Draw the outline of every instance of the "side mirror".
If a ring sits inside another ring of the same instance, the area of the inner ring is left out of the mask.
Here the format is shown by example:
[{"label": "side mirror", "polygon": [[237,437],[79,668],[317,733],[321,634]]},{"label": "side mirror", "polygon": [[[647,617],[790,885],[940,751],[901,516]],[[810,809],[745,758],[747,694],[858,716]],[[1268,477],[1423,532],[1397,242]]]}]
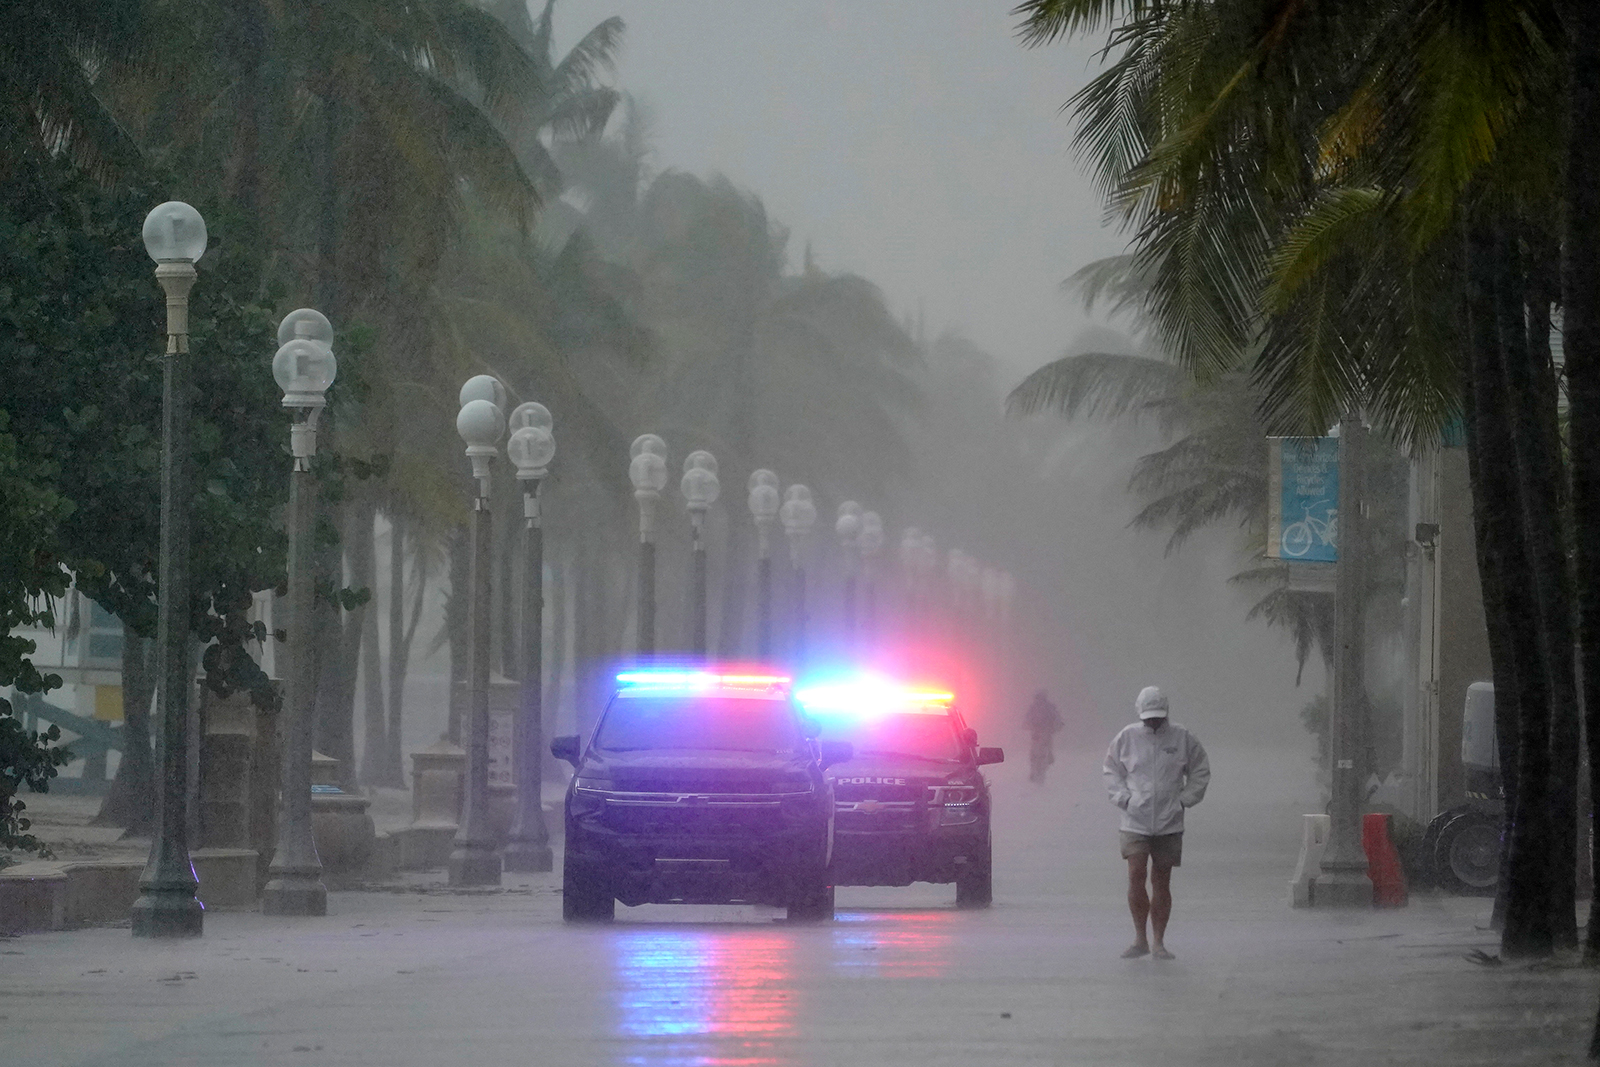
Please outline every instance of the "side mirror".
[{"label": "side mirror", "polygon": [[816,740],[820,735],[823,726],[818,719],[810,716],[803,716],[800,720],[801,733],[807,740]]},{"label": "side mirror", "polygon": [[580,752],[579,737],[575,735],[565,735],[552,738],[550,748],[552,756],[567,762],[576,768],[580,760]]},{"label": "side mirror", "polygon": [[825,768],[838,764],[848,762],[853,758],[854,754],[853,744],[849,742],[835,741],[822,741],[819,745],[821,765]]},{"label": "side mirror", "polygon": [[1003,749],[999,747],[979,747],[977,754],[977,762],[979,766],[1002,763],[1004,759]]}]

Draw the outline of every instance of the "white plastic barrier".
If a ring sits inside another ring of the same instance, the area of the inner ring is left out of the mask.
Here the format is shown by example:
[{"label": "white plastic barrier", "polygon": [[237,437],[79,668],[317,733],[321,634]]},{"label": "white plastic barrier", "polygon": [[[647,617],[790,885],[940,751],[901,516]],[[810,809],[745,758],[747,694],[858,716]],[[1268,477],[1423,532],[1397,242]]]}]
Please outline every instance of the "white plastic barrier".
[{"label": "white plastic barrier", "polygon": [[1327,844],[1330,830],[1330,816],[1326,814],[1305,814],[1303,818],[1303,835],[1301,852],[1294,874],[1289,884],[1291,907],[1310,907],[1313,903],[1313,888],[1316,878],[1321,874],[1321,860]]}]

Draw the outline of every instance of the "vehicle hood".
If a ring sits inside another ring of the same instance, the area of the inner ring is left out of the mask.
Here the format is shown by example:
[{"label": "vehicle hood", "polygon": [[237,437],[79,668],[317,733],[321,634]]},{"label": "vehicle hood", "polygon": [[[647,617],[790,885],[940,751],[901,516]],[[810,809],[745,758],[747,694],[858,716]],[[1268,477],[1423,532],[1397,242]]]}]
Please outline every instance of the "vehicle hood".
[{"label": "vehicle hood", "polygon": [[675,749],[614,753],[591,752],[582,765],[581,776],[611,780],[618,791],[640,792],[702,790],[725,792],[768,792],[774,779],[808,773],[814,764],[810,756],[802,752],[782,754]]}]

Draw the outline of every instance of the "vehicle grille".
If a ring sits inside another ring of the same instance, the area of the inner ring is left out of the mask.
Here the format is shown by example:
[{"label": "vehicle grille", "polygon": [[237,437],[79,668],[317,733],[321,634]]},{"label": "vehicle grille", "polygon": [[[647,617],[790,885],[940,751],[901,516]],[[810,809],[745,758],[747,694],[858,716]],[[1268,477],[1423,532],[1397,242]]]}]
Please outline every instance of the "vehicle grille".
[{"label": "vehicle grille", "polygon": [[661,801],[622,801],[607,799],[605,824],[617,833],[677,835],[701,837],[732,837],[776,833],[784,827],[780,806],[776,801],[740,803]]},{"label": "vehicle grille", "polygon": [[917,831],[921,828],[923,816],[921,807],[910,801],[885,802],[869,799],[865,801],[840,801],[836,803],[835,822],[837,832],[873,832],[877,833]]},{"label": "vehicle grille", "polygon": [[614,779],[618,791],[627,793],[769,795],[773,792],[773,778],[769,775],[700,775],[679,773],[664,774],[640,773],[617,774]]}]

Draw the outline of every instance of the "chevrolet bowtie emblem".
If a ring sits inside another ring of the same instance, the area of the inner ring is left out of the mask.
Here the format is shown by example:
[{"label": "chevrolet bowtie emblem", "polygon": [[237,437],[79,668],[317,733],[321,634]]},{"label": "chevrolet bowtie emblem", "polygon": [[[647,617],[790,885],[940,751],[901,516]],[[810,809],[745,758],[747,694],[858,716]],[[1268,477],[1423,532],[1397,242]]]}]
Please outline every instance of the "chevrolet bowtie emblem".
[{"label": "chevrolet bowtie emblem", "polygon": [[868,799],[857,802],[856,809],[861,812],[871,814],[879,811],[883,808],[883,804],[879,801],[874,799]]}]

